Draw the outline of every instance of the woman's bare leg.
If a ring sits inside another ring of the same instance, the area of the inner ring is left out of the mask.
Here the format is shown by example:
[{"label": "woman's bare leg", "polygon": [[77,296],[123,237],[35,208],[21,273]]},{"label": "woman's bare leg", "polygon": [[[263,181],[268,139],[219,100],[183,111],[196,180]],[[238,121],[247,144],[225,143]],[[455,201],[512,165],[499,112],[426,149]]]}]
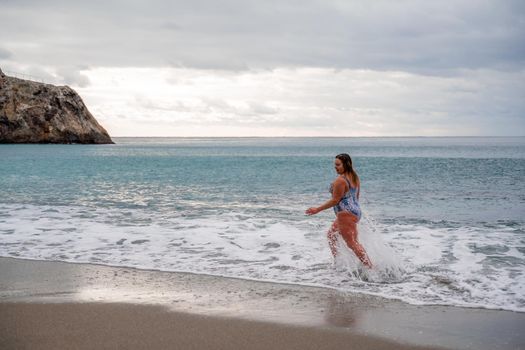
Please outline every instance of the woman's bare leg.
[{"label": "woman's bare leg", "polygon": [[365,250],[362,245],[358,242],[357,238],[358,234],[357,227],[358,218],[354,215],[350,213],[346,212],[340,212],[337,216],[339,231],[348,246],[365,266],[372,268],[372,264]]},{"label": "woman's bare leg", "polygon": [[338,229],[337,220],[336,218],[327,233],[327,235],[329,247],[334,258],[336,257],[337,253],[337,235]]}]

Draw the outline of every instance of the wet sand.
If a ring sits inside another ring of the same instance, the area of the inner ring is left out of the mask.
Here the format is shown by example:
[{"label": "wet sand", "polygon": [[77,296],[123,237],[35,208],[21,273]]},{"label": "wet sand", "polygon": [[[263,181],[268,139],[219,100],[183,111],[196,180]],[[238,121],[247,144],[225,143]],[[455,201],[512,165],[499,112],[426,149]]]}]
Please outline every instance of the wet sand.
[{"label": "wet sand", "polygon": [[193,349],[418,349],[438,348],[459,349],[525,349],[525,314],[506,311],[437,306],[413,306],[402,302],[371,296],[339,292],[330,289],[251,281],[194,274],[153,271],[95,265],[0,258],[0,349],[162,349],[166,348]]}]

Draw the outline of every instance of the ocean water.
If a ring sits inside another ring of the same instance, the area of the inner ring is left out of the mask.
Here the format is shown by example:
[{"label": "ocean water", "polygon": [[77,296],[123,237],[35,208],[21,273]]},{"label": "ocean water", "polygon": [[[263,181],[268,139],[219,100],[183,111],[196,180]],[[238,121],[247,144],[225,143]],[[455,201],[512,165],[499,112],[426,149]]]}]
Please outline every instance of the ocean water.
[{"label": "ocean water", "polygon": [[[180,271],[319,286],[400,299],[413,304],[437,304],[525,311],[525,142],[523,138],[115,138],[116,145],[0,145],[0,256],[104,264],[170,271]],[[340,257],[333,262],[326,240],[326,232],[334,218],[333,211],[327,210],[315,216],[303,215],[306,208],[320,205],[329,198],[328,186],[336,176],[333,166],[334,155],[343,152],[351,154],[362,182],[361,199],[364,216],[359,226],[359,237],[376,267],[368,272],[342,244]]]}]

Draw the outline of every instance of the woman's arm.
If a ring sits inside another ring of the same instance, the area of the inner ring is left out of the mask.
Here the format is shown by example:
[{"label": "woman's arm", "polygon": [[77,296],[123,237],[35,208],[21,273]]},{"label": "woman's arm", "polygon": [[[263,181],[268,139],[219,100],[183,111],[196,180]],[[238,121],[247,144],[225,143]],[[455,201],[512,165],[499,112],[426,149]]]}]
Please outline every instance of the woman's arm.
[{"label": "woman's arm", "polygon": [[344,195],[345,191],[345,184],[346,186],[344,179],[339,178],[334,181],[333,187],[332,198],[320,206],[318,207],[314,207],[308,208],[305,212],[306,215],[313,215],[319,213],[319,212],[332,207],[336,205],[341,199]]}]

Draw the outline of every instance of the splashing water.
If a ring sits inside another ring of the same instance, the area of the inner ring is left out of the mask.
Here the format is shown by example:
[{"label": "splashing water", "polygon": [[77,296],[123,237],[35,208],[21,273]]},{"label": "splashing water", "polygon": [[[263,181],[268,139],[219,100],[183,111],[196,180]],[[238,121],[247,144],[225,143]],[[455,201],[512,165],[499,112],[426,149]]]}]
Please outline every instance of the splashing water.
[{"label": "splashing water", "polygon": [[376,224],[372,217],[364,214],[358,226],[358,239],[364,248],[373,264],[373,268],[371,269],[363,265],[363,264],[349,247],[338,233],[337,248],[338,253],[334,261],[334,266],[338,272],[345,274],[349,274],[356,279],[367,282],[380,283],[394,283],[401,282],[406,274],[406,270],[395,249],[384,241],[380,234]]}]

